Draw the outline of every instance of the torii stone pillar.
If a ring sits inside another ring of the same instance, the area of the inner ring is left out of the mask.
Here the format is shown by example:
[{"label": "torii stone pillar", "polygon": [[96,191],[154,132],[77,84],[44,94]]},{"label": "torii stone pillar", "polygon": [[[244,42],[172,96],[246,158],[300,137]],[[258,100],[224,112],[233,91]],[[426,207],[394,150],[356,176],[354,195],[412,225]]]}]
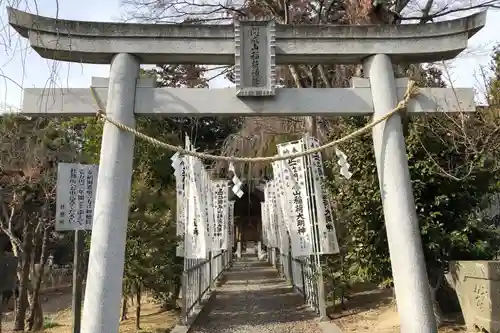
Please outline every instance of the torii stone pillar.
[{"label": "torii stone pillar", "polygon": [[[102,101],[107,102],[107,115],[133,127],[134,115],[196,116],[267,115],[282,116],[327,115],[382,115],[392,109],[403,96],[406,89],[404,80],[394,79],[391,62],[419,63],[452,59],[466,48],[468,39],[485,25],[485,12],[450,21],[421,25],[381,26],[298,26],[276,24],[268,18],[237,22],[233,25],[205,25],[133,24],[71,21],[38,16],[8,8],[9,22],[22,36],[29,38],[31,45],[42,57],[79,63],[112,64],[110,80],[94,79],[93,85]],[[433,333],[437,331],[430,301],[428,283],[399,115],[394,116],[372,129],[397,300],[402,333]],[[128,206],[132,168],[133,137],[107,124],[104,129],[91,247],[91,260],[88,272],[82,328],[82,333],[118,333],[119,311]],[[139,79],[135,85],[139,63],[146,64],[168,63],[177,64],[235,65],[237,88],[218,89],[152,88],[150,80]],[[294,64],[363,63],[365,73],[369,79],[355,79],[352,89],[275,89],[275,65]],[[95,116],[95,104],[88,88],[56,89],[25,89],[23,114],[37,116]],[[407,106],[408,113],[475,111],[473,89],[424,88]]]},{"label": "torii stone pillar", "polygon": [[[124,265],[125,246],[132,173],[134,146],[134,134],[122,131],[110,123],[105,123],[103,132],[94,213],[89,260],[82,319],[82,332],[86,333],[97,332],[107,332],[111,328],[116,327],[116,322],[120,315],[120,307],[115,305],[120,303],[122,292],[122,283],[116,283],[122,280]],[[109,89],[106,107],[106,114],[119,122],[134,128],[135,124],[134,110],[136,83],[139,73],[139,59],[132,55],[124,53],[120,53],[113,57],[110,70]]]},{"label": "torii stone pillar", "polygon": [[[436,332],[436,326],[421,241],[420,232],[412,189],[401,119],[400,115],[396,114],[373,128],[373,140],[385,221],[398,310],[400,317],[401,332]],[[380,54],[367,58],[363,64],[364,75],[369,78],[372,92],[375,118],[382,117],[395,107],[398,102],[395,79],[391,60],[387,55]]]}]

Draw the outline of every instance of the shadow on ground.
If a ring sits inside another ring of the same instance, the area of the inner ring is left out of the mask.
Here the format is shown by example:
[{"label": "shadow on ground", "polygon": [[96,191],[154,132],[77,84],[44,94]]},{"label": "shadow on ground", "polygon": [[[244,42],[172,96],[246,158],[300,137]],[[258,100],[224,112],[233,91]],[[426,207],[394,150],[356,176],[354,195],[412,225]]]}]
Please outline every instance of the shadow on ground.
[{"label": "shadow on ground", "polygon": [[334,307],[329,307],[327,311],[328,315],[331,319],[337,319],[346,316],[348,316],[367,311],[392,304],[393,300],[392,289],[373,289],[355,293],[350,295],[348,300],[345,301],[344,304],[338,304]]}]

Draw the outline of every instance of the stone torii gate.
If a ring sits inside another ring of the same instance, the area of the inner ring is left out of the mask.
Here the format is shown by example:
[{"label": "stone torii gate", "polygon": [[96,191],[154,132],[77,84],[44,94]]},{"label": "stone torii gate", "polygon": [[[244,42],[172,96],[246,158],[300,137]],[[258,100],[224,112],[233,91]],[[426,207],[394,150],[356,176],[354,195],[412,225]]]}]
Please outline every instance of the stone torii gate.
[{"label": "stone torii gate", "polygon": [[[165,24],[135,24],[71,21],[38,16],[8,8],[9,22],[23,37],[28,38],[33,48],[44,58],[82,63],[111,64],[109,79],[97,78],[91,83],[106,106],[107,117],[131,127],[135,127],[135,115],[193,116],[310,115],[373,115],[378,118],[393,109],[404,93],[405,80],[394,78],[392,63],[418,63],[452,59],[465,49],[469,38],[485,25],[485,12],[456,20],[423,25],[380,26],[282,25],[266,18],[235,21],[235,25]],[[82,333],[118,333],[125,241],[133,158],[134,136],[117,128],[108,122],[104,126],[82,326]],[[396,294],[402,332],[437,332],[432,308],[400,117],[395,115],[373,128],[373,138]],[[138,79],[140,64],[159,63],[221,65],[235,65],[237,87],[226,89],[153,88],[152,79]],[[302,64],[362,63],[366,79],[355,79],[353,89],[275,89],[275,65]],[[25,89],[23,114],[37,116],[95,116],[95,105],[89,89],[36,89]],[[408,104],[407,110],[412,113],[435,112],[475,111],[472,89],[425,89]]]}]

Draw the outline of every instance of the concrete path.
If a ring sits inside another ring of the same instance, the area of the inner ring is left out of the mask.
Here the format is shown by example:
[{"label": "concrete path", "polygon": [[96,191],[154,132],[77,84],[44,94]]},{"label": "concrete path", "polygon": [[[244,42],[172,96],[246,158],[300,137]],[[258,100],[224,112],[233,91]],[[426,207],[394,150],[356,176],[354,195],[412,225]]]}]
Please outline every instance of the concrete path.
[{"label": "concrete path", "polygon": [[190,332],[195,333],[310,333],[321,333],[322,331],[316,322],[317,315],[308,309],[301,295],[294,293],[289,285],[279,277],[275,269],[265,262],[259,262],[257,258],[246,257],[234,263],[233,267],[226,275],[226,281],[221,287],[217,288],[216,297],[207,306],[197,319]]}]

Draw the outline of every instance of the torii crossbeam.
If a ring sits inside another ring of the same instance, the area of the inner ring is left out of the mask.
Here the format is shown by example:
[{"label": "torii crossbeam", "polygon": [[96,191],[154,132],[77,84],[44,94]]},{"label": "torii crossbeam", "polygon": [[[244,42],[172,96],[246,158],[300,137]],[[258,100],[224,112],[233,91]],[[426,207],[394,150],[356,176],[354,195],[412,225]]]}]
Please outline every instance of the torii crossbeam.
[{"label": "torii crossbeam", "polygon": [[[287,88],[278,89],[275,98],[238,98],[236,88],[213,89],[191,88],[154,88],[154,79],[139,78],[137,83],[134,104],[135,114],[139,116],[257,116],[300,116],[305,114],[323,116],[333,115],[346,116],[358,116],[369,115],[375,112],[369,80],[357,78],[352,79],[353,88],[309,89]],[[41,88],[25,88],[24,93],[23,114],[34,116],[88,116],[95,115],[97,106],[90,88],[49,89]],[[466,112],[475,111],[473,90],[461,88],[450,89],[438,88],[421,88],[420,93],[410,100],[406,111],[414,113],[452,112],[459,110]],[[92,86],[103,104],[107,104],[109,80],[105,78],[92,78]],[[407,87],[407,79],[396,79],[398,101],[402,100]],[[214,103],[207,103],[207,101],[217,101]]]},{"label": "torii crossbeam", "polygon": [[[134,128],[136,115],[194,116],[211,115],[365,115],[383,116],[395,107],[404,87],[404,81],[394,79],[392,62],[418,63],[452,59],[467,47],[468,39],[485,25],[486,12],[455,20],[422,25],[381,26],[281,25],[268,18],[236,20],[234,25],[166,24],[136,24],[71,21],[38,16],[8,8],[9,22],[23,36],[29,39],[32,47],[44,58],[83,63],[111,64],[110,79],[95,78],[92,83],[106,106],[107,117]],[[134,142],[134,136],[107,123],[104,127],[82,327],[82,333],[118,333],[120,303]],[[402,333],[437,333],[430,296],[400,117],[395,115],[373,128],[373,137],[394,281]],[[235,64],[236,89],[185,89],[153,88],[152,81],[138,79],[140,64],[170,63],[175,64]],[[352,89],[275,89],[276,65],[295,64],[362,63],[366,79],[354,79]],[[75,115],[95,115],[94,102],[87,88],[60,90],[25,89],[24,113],[38,116]],[[408,104],[408,111],[415,113],[474,111],[473,92],[469,89],[423,89],[422,94]]]}]

